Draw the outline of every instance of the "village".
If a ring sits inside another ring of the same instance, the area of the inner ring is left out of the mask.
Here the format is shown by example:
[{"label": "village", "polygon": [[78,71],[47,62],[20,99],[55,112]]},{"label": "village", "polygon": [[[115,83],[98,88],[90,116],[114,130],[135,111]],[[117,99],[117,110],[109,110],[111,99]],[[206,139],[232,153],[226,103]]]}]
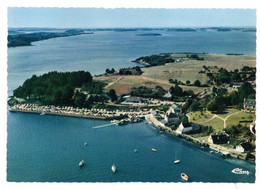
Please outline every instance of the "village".
[{"label": "village", "polygon": [[[178,137],[185,139],[201,146],[202,147],[207,147],[213,150],[212,152],[220,153],[224,156],[228,157],[230,156],[241,159],[247,159],[254,160],[255,152],[250,141],[242,142],[235,147],[231,147],[229,135],[223,130],[216,130],[214,129],[210,132],[204,133],[205,127],[204,125],[194,122],[190,118],[190,113],[183,113],[182,110],[183,103],[175,103],[171,101],[145,98],[127,95],[122,98],[124,99],[118,106],[129,107],[121,110],[111,110],[92,108],[91,109],[66,106],[61,107],[52,105],[22,104],[17,104],[10,107],[10,112],[18,112],[37,113],[41,115],[57,115],[74,117],[98,119],[111,120],[112,125],[114,123],[118,125],[124,125],[128,123],[134,123],[146,120],[146,123],[153,125],[161,132],[165,131]],[[255,101],[244,99],[243,111],[255,111]],[[252,134],[255,135],[255,120],[250,125],[249,129]],[[163,105],[170,107],[165,111],[160,110],[157,108]],[[201,133],[204,137],[199,137]]]}]

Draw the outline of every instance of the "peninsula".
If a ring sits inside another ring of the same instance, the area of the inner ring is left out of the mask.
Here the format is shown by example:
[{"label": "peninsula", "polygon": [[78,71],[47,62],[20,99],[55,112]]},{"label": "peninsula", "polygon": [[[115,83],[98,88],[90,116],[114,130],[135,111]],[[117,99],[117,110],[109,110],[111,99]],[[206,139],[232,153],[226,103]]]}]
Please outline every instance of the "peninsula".
[{"label": "peninsula", "polygon": [[8,47],[27,46],[31,46],[32,44],[30,43],[37,41],[60,37],[66,37],[84,34],[94,34],[91,32],[84,32],[84,30],[78,29],[69,29],[71,30],[67,30],[64,32],[43,32],[25,33],[21,33],[9,34],[8,37]]}]

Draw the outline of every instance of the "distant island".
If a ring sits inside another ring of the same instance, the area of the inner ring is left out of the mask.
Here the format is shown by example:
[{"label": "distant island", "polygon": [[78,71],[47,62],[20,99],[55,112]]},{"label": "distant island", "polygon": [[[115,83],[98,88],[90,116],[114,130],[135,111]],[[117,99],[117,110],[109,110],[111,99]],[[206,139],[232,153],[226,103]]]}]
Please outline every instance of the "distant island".
[{"label": "distant island", "polygon": [[196,32],[196,29],[190,28],[169,28],[171,29],[167,29],[167,31],[171,31],[180,32]]},{"label": "distant island", "polygon": [[163,34],[155,33],[148,33],[144,34],[136,34],[136,36],[161,36]]},{"label": "distant island", "polygon": [[31,45],[32,42],[44,40],[52,38],[62,37],[66,37],[84,34],[92,34],[94,33],[90,32],[87,33],[83,31],[85,30],[78,29],[69,29],[71,30],[67,30],[64,32],[44,32],[26,33],[21,33],[23,34],[16,33],[12,31],[12,33],[8,35],[8,47],[28,46],[32,46]]}]

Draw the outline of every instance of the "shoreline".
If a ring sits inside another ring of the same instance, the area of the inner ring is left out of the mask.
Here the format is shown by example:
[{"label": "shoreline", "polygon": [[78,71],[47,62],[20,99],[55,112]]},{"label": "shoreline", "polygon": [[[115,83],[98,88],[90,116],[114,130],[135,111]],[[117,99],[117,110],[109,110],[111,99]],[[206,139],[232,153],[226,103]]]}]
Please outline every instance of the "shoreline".
[{"label": "shoreline", "polygon": [[189,135],[185,134],[180,134],[170,128],[163,125],[157,120],[150,115],[146,115],[145,118],[148,124],[149,124],[160,130],[162,130],[166,132],[171,135],[175,136],[179,138],[183,138],[184,140],[188,142],[188,141],[192,143],[192,144],[196,144],[202,147],[206,147],[219,153],[222,154],[223,157],[230,157],[238,159],[245,160],[250,162],[254,162],[256,161],[251,161],[247,159],[247,153],[242,153],[229,148],[224,147],[219,145],[209,143],[208,141],[201,141]]},{"label": "shoreline", "polygon": [[143,117],[151,112],[148,111],[140,111],[136,112],[132,111],[121,111],[115,110],[117,111],[111,111],[103,109],[90,109],[82,108],[64,107],[48,106],[44,106],[28,104],[24,104],[22,105],[15,105],[11,107],[9,107],[9,111],[12,112],[32,113],[36,114],[47,115],[54,115],[71,117],[82,118],[90,119],[111,120],[117,120],[129,118],[131,122],[145,118]]},{"label": "shoreline", "polygon": [[[125,115],[119,116],[108,117],[96,116],[90,116],[77,114],[61,113],[49,112],[44,113],[46,115],[54,115],[59,116],[72,117],[79,118],[92,119],[109,120],[118,119],[122,119],[126,117]],[[8,111],[13,112],[25,113],[38,114],[42,114],[42,112],[39,111],[27,110],[11,109]]]},{"label": "shoreline", "polygon": [[[164,125],[156,119],[148,112],[143,113],[142,115],[136,116],[136,113],[137,112],[122,112],[116,115],[105,116],[93,115],[85,115],[76,111],[72,113],[71,111],[66,113],[62,112],[46,111],[41,111],[40,109],[36,110],[30,109],[21,109],[13,107],[10,107],[9,110],[11,112],[30,113],[35,114],[63,116],[69,117],[82,118],[89,119],[110,120],[120,120],[121,118],[121,121],[127,118],[130,118],[135,116],[138,118],[142,118],[144,117],[148,124],[149,124],[159,130],[165,131],[167,133],[173,136],[184,139],[187,142],[189,142],[194,145],[197,145],[204,148],[205,147],[215,151],[218,153],[222,154],[223,157],[230,157],[243,160],[246,160],[250,162],[254,162],[256,161],[251,161],[247,159],[247,153],[242,153],[229,148],[224,147],[219,145],[209,143],[208,141],[201,141],[189,135],[185,134],[181,134]],[[88,110],[91,111],[97,111],[95,110]],[[39,106],[42,108],[44,107]]]}]

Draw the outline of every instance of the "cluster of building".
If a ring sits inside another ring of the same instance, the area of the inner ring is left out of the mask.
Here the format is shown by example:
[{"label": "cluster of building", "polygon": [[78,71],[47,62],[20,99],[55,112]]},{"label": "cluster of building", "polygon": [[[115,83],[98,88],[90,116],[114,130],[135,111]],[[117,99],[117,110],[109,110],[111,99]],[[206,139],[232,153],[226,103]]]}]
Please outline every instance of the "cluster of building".
[{"label": "cluster of building", "polygon": [[[183,123],[180,119],[181,114],[181,110],[178,105],[175,104],[174,103],[164,115],[159,113],[156,111],[151,111],[150,117],[152,123],[162,128],[169,128],[170,125],[174,124],[178,124],[178,126],[176,130],[175,131],[176,134],[180,134],[180,135],[184,134],[188,134],[192,132],[196,132],[196,131],[200,130],[200,126],[198,124],[187,122]],[[218,145],[223,144],[229,144],[230,142],[229,135],[225,133],[214,133],[216,134],[211,134],[208,139],[208,144]],[[243,153],[252,150],[252,145],[250,141],[245,141],[247,142],[243,142],[236,146],[235,151]],[[255,134],[255,122],[254,122],[250,125],[250,129],[251,133]]]},{"label": "cluster of building", "polygon": [[178,128],[176,129],[176,133],[181,134],[189,133],[193,131],[196,131],[200,129],[200,126],[197,124],[186,122],[185,123],[181,122],[181,113],[182,115],[181,109],[178,105],[174,104],[172,104],[172,105],[169,109],[165,114],[160,114],[156,111],[152,111],[151,114],[151,116],[154,122],[157,122],[158,125],[164,127],[168,127],[172,125],[178,125]]},{"label": "cluster of building", "polygon": [[18,104],[20,105],[15,105],[11,107],[10,108],[11,111],[32,112],[30,113],[52,114],[82,117],[91,118],[110,119],[123,117],[138,118],[142,118],[146,115],[150,113],[150,110],[142,110],[134,111],[130,109],[128,110],[123,110],[121,111],[117,110],[111,111],[103,109],[94,109],[80,108],[76,108],[68,106],[59,107],[51,105],[45,105],[47,106],[42,105],[32,104]]}]

